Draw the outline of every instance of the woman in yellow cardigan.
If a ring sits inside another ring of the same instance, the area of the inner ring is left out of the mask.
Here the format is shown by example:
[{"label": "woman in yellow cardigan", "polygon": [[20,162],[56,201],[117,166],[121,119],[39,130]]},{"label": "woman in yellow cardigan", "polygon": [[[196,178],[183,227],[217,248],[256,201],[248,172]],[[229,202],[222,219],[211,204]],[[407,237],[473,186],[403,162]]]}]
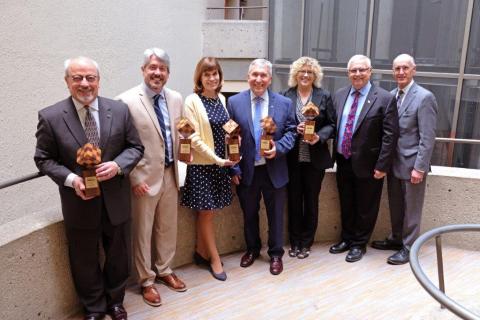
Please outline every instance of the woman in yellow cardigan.
[{"label": "woman in yellow cardigan", "polygon": [[193,154],[193,160],[189,163],[181,205],[194,209],[198,211],[197,222],[197,245],[194,259],[197,264],[207,266],[213,277],[218,280],[225,281],[227,277],[216,246],[213,224],[214,210],[220,209],[230,205],[232,201],[231,179],[227,168],[237,163],[225,159],[225,133],[222,127],[229,119],[224,96],[220,92],[223,80],[223,72],[217,60],[211,57],[204,57],[197,64],[194,75],[194,93],[185,98],[185,115],[194,125],[195,133],[191,135]]}]

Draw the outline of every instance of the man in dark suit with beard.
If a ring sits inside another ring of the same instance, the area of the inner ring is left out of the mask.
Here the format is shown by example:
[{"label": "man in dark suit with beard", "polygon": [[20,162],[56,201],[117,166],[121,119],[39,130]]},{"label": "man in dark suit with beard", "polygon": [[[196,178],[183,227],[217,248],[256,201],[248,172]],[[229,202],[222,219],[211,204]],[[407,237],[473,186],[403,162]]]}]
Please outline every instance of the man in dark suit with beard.
[{"label": "man in dark suit with beard", "polygon": [[[142,156],[144,150],[125,104],[98,96],[99,81],[100,77],[97,62],[85,57],[79,57],[65,61],[65,80],[72,96],[38,112],[39,120],[36,136],[37,142],[34,159],[39,170],[51,178],[59,187],[62,208],[68,245],[71,271],[77,293],[85,311],[85,319],[103,319],[107,312],[113,320],[127,319],[127,314],[123,306],[125,288],[130,272],[130,187],[128,175]],[[82,176],[82,168],[77,162],[77,150],[88,142],[99,147],[101,151],[101,163],[94,168],[101,192],[100,196],[91,196],[85,193],[85,182]],[[105,253],[105,262],[102,270],[100,265],[98,247],[101,240]]]},{"label": "man in dark suit with beard", "polygon": [[398,115],[394,96],[390,93],[370,82],[371,72],[371,63],[368,57],[361,55],[355,55],[348,61],[348,76],[352,85],[337,91],[333,98],[334,105],[337,111],[337,134],[334,145],[337,165],[337,183],[340,199],[342,224],[341,241],[330,248],[330,253],[339,253],[349,251],[346,257],[347,262],[359,261],[366,252],[366,247],[377,219],[384,178],[391,165],[398,137]]}]

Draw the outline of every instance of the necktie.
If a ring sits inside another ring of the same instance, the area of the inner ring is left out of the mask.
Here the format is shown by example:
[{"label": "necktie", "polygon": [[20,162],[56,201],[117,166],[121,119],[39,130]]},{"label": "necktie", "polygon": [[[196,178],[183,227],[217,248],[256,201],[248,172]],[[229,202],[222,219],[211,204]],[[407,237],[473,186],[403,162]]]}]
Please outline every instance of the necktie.
[{"label": "necktie", "polygon": [[91,113],[89,109],[89,105],[85,106],[84,107],[86,111],[85,124],[85,132],[88,142],[89,142],[95,146],[99,147],[99,137],[97,125],[95,119]]},{"label": "necktie", "polygon": [[256,154],[255,159],[257,161],[261,159],[260,154],[260,141],[262,130],[261,126],[262,110],[262,102],[263,98],[259,97],[255,97],[255,109],[253,122],[255,139],[256,150]]},{"label": "necktie", "polygon": [[153,97],[154,99],[154,110],[158,119],[159,124],[161,128],[161,132],[164,139],[165,159],[166,166],[169,162],[168,144],[167,141],[166,128],[164,119],[163,114],[159,105],[159,99],[163,99],[163,97],[159,94],[158,94]]},{"label": "necktie", "polygon": [[358,102],[360,94],[359,90],[354,92],[355,96],[350,111],[348,115],[347,121],[345,125],[345,129],[342,143],[341,147],[342,153],[346,159],[350,158],[351,154],[351,144],[353,133],[353,127],[355,119],[356,112],[358,107]]},{"label": "necktie", "polygon": [[397,108],[399,109],[401,105],[403,98],[404,92],[403,90],[399,90],[397,96]]}]

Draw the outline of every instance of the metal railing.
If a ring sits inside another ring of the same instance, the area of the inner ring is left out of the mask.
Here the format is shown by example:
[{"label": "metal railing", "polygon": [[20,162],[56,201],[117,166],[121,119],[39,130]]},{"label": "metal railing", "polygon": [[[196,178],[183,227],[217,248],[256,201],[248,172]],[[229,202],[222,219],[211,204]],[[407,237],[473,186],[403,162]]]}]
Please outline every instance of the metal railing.
[{"label": "metal railing", "polygon": [[44,174],[37,172],[38,173],[33,173],[22,177],[16,178],[2,182],[0,184],[0,190],[7,187],[22,183],[28,181],[44,176]]},{"label": "metal railing", "polygon": [[[448,297],[445,293],[445,287],[442,252],[441,237],[442,234],[454,232],[475,231],[480,231],[480,224],[461,224],[459,225],[450,225],[433,229],[420,236],[414,243],[410,251],[410,266],[416,278],[425,290],[435,299],[440,303],[442,308],[446,308],[453,313],[463,319],[474,320],[480,320],[480,315],[475,314]],[[436,243],[436,248],[439,284],[439,288],[436,287],[425,274],[419,264],[418,255],[420,249],[426,242],[435,237]]]},{"label": "metal railing", "polygon": [[243,20],[245,15],[245,10],[252,10],[265,9],[269,7],[267,6],[230,6],[228,7],[208,7],[205,9],[210,10],[239,10],[238,20]]}]

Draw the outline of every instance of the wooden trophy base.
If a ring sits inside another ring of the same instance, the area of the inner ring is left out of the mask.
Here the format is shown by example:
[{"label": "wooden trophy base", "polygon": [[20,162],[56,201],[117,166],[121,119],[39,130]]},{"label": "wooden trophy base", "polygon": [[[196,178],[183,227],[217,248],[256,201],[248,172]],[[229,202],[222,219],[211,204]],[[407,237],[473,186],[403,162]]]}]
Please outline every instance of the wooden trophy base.
[{"label": "wooden trophy base", "polygon": [[82,171],[85,186],[85,190],[84,192],[87,197],[95,197],[100,195],[101,194],[98,180],[97,179],[95,169],[87,169]]},{"label": "wooden trophy base", "polygon": [[270,135],[263,135],[261,136],[260,145],[260,155],[263,156],[265,155],[265,151],[267,151],[271,149],[270,141],[272,138],[272,136]]},{"label": "wooden trophy base", "polygon": [[315,121],[313,120],[306,120],[305,123],[304,135],[303,139],[306,141],[313,141],[313,140],[315,136]]},{"label": "wooden trophy base", "polygon": [[183,162],[190,162],[191,158],[191,139],[180,138],[179,141],[179,160]]},{"label": "wooden trophy base", "polygon": [[227,139],[227,153],[230,161],[236,161],[240,160],[239,140],[238,137],[231,137]]}]

